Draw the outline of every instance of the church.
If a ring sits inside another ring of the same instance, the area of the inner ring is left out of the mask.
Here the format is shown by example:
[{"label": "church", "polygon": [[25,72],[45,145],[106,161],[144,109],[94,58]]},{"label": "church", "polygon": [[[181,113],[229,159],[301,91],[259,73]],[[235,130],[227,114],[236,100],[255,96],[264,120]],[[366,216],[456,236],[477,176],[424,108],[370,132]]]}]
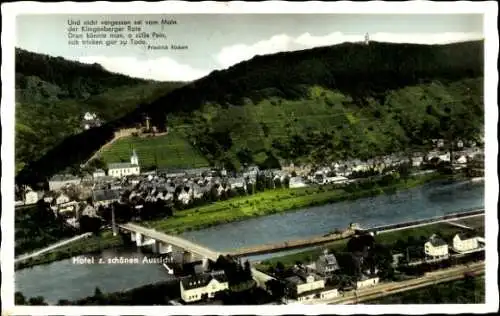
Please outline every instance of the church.
[{"label": "church", "polygon": [[130,159],[130,163],[112,163],[108,164],[108,176],[110,176],[120,178],[125,176],[134,175],[139,175],[140,171],[139,160],[135,150],[133,150],[133,153]]}]

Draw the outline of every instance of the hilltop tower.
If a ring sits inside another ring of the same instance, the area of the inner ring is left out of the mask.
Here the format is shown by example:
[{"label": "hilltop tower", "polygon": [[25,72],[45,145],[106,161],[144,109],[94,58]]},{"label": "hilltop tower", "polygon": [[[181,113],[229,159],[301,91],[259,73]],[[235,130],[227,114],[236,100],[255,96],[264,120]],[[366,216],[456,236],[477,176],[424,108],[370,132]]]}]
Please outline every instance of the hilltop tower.
[{"label": "hilltop tower", "polygon": [[365,45],[369,45],[369,40],[370,42],[369,35],[367,32],[365,35],[365,40],[364,41]]},{"label": "hilltop tower", "polygon": [[150,118],[147,114],[145,118],[146,128],[146,132],[149,132],[150,130]]},{"label": "hilltop tower", "polygon": [[133,152],[132,157],[131,155],[130,161],[132,165],[139,165],[139,160],[135,150],[134,148]]}]

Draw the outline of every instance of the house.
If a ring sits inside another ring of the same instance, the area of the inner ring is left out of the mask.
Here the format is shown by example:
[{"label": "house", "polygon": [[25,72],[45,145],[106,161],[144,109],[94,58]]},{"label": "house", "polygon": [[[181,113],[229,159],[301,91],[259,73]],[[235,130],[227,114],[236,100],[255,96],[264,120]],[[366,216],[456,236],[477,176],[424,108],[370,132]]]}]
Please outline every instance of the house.
[{"label": "house", "polygon": [[125,176],[134,175],[139,175],[140,173],[140,169],[138,157],[135,150],[134,150],[132,155],[130,159],[130,163],[112,163],[108,164],[108,175],[114,177],[121,178]]},{"label": "house", "polygon": [[292,177],[291,179],[290,177],[289,186],[291,188],[296,188],[307,187],[307,185],[302,177]]},{"label": "house", "polygon": [[81,212],[81,215],[84,216],[94,217],[98,215],[97,214],[96,210],[92,205],[88,204],[84,206]]},{"label": "house", "polygon": [[441,161],[448,162],[450,161],[450,153],[448,152],[446,153],[438,156],[438,157]]},{"label": "house", "polygon": [[459,156],[455,161],[456,163],[461,164],[466,164],[467,162],[467,158],[463,155]]},{"label": "house", "polygon": [[356,283],[356,289],[360,289],[374,286],[378,284],[379,282],[379,278],[380,277],[363,275]]},{"label": "house", "polygon": [[81,183],[81,178],[76,176],[70,175],[64,174],[66,175],[56,175],[52,177],[49,181],[49,190],[52,191],[56,191],[61,189],[71,184],[78,185]]},{"label": "house", "polygon": [[98,116],[94,113],[86,112],[83,117],[84,120],[87,121],[91,121],[96,119],[97,117]]},{"label": "house", "polygon": [[232,190],[241,189],[246,190],[246,183],[244,179],[245,178],[239,177],[241,178],[232,178],[228,179],[229,185]]},{"label": "house", "polygon": [[106,189],[104,190],[94,190],[92,193],[92,198],[94,206],[94,207],[103,206],[108,206],[113,203],[116,202],[120,201],[121,195],[119,191],[117,190],[112,190]]},{"label": "house", "polygon": [[55,199],[55,204],[58,205],[64,204],[70,202],[70,198],[65,194],[64,193],[60,193]]},{"label": "house", "polygon": [[433,145],[437,147],[437,148],[441,148],[444,147],[444,140],[442,139],[433,139],[432,141]]},{"label": "house", "polygon": [[24,195],[24,204],[27,205],[34,204],[38,202],[41,198],[41,196],[43,195],[38,192],[31,190],[27,190]]},{"label": "house", "polygon": [[437,258],[438,257],[447,257],[448,255],[448,247],[447,243],[436,235],[434,233],[424,245],[424,251],[426,256]]},{"label": "house", "polygon": [[460,233],[455,235],[453,239],[453,250],[457,252],[465,252],[479,248],[479,244],[477,236],[471,233],[465,232],[467,233]]},{"label": "house", "polygon": [[180,282],[181,299],[187,303],[198,301],[203,299],[204,297],[209,298],[213,298],[217,292],[220,292],[229,289],[229,284],[226,276],[224,271],[218,271],[210,273],[198,275],[183,279]]},{"label": "house", "polygon": [[86,112],[83,117],[83,119],[81,123],[83,129],[87,130],[91,128],[101,126],[101,121],[97,116],[95,113],[92,113]]},{"label": "house", "polygon": [[74,201],[71,201],[67,202],[60,204],[57,205],[58,211],[60,213],[75,212],[78,206],[78,202]]},{"label": "house", "polygon": [[94,179],[102,177],[105,177],[106,175],[105,171],[101,169],[98,169],[94,171],[92,175]]},{"label": "house", "polygon": [[329,254],[327,250],[325,250],[323,255],[322,255],[317,259],[316,264],[316,270],[320,275],[325,276],[331,276],[332,273],[340,269],[336,258],[334,254]]},{"label": "house", "polygon": [[316,275],[302,271],[297,271],[295,275],[287,278],[285,280],[291,296],[299,301],[309,300],[310,299],[317,298],[324,289],[325,287],[325,280]]},{"label": "house", "polygon": [[404,254],[400,253],[396,253],[398,254],[393,254],[392,257],[393,261],[392,259],[392,266],[395,267],[399,266],[400,263],[402,258],[404,258]]},{"label": "house", "polygon": [[415,156],[413,157],[412,158],[412,166],[414,167],[418,167],[422,165],[424,161],[424,160],[423,156]]},{"label": "house", "polygon": [[186,187],[182,189],[177,198],[179,201],[186,205],[190,203],[192,196],[192,189],[188,187]]}]

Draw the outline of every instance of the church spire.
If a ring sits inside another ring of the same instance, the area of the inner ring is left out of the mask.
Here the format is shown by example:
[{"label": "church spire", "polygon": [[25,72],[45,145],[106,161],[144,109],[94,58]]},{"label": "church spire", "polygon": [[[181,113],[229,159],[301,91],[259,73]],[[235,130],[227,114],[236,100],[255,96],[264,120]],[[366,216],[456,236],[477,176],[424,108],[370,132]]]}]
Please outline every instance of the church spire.
[{"label": "church spire", "polygon": [[139,162],[137,154],[135,149],[134,147],[132,155],[130,159],[132,165],[139,165]]}]

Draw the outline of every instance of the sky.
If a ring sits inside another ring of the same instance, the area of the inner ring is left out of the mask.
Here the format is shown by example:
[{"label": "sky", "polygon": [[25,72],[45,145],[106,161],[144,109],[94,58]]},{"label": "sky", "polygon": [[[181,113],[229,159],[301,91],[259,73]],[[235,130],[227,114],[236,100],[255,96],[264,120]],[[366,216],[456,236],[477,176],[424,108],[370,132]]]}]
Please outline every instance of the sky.
[{"label": "sky", "polygon": [[[344,42],[363,41],[365,34],[369,33],[370,40],[385,42],[435,44],[456,42],[483,38],[483,19],[481,14],[430,14],[424,15],[392,14],[197,14],[155,15],[71,15],[43,14],[45,15],[19,15],[16,21],[16,46],[31,51],[88,63],[99,63],[107,70],[135,77],[165,81],[186,81],[198,79],[215,70],[222,70],[254,56],[338,44]],[[164,19],[177,21],[176,25],[152,26],[145,30],[166,33],[167,39],[152,44],[166,44],[187,45],[189,49],[179,50],[148,50],[143,46],[110,46],[88,47],[68,45],[67,29],[69,20],[155,20]]]}]

